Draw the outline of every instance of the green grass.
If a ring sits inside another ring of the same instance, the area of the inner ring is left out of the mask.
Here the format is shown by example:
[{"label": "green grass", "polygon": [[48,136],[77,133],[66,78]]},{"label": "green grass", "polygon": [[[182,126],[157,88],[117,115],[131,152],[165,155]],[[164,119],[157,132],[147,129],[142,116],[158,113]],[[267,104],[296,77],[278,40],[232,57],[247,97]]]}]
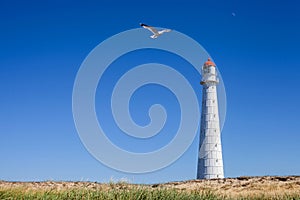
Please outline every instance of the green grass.
[{"label": "green grass", "polygon": [[[106,191],[93,189],[65,189],[61,191],[53,190],[27,190],[23,188],[0,189],[0,199],[3,200],[21,199],[24,200],[38,199],[45,200],[63,200],[86,199],[113,200],[205,200],[210,200],[233,199],[231,198],[217,195],[210,191],[194,191],[190,192],[184,191],[180,191],[172,189],[160,189],[162,188],[152,189],[144,187],[138,187],[136,188],[126,188],[122,189],[118,188],[113,188]],[[248,197],[244,197],[234,198],[237,199],[246,200],[250,199],[263,200],[267,199],[282,200],[280,199],[300,200],[300,194],[294,194],[296,195],[291,195],[273,196],[273,197],[261,195],[262,196]]]},{"label": "green grass", "polygon": [[61,200],[84,199],[96,199],[103,200],[101,199],[116,200],[191,200],[189,199],[198,200],[206,199],[210,200],[217,199],[221,199],[210,192],[194,192],[190,193],[186,192],[181,192],[169,189],[157,189],[153,190],[149,189],[142,188],[138,189],[125,189],[123,190],[119,189],[106,191],[92,190],[76,190],[54,191],[43,191],[45,192],[37,191],[27,191],[27,192],[20,190],[12,189],[0,190],[0,200],[19,199],[25,200],[34,199],[53,200],[57,199]]}]

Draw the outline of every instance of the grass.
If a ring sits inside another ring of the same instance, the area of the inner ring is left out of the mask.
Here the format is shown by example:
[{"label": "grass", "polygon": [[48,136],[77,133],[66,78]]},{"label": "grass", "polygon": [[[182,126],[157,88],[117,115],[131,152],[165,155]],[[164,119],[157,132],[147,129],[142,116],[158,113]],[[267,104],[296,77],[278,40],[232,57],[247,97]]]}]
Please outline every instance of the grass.
[{"label": "grass", "polygon": [[[233,199],[246,200],[254,199],[255,200],[279,200],[283,199],[292,200],[300,200],[300,191],[296,187],[296,185],[290,185],[294,190],[284,190],[284,186],[277,187],[272,189],[268,188],[268,183],[261,186],[267,190],[258,190],[259,188],[250,187],[246,189],[236,191],[234,186],[231,183],[230,188],[223,190],[218,190],[206,187],[202,188],[199,187],[192,189],[186,186],[181,188],[168,188],[163,186],[153,185],[136,185],[123,182],[111,182],[107,184],[96,184],[85,182],[38,182],[36,183],[22,183],[18,184],[10,183],[0,185],[0,200],[32,200],[30,199],[39,200],[71,200],[80,199],[113,200],[191,200],[219,200],[224,199],[229,200]],[[219,193],[221,191],[227,191],[226,195]],[[253,182],[252,184],[254,187],[257,182]],[[206,182],[204,186],[208,186]]]},{"label": "grass", "polygon": [[197,200],[208,199],[206,200],[221,199],[210,192],[182,192],[171,189],[159,189],[135,188],[132,189],[113,189],[108,191],[94,190],[85,190],[83,189],[77,190],[53,191],[28,191],[13,189],[0,190],[0,199],[3,200],[17,199],[28,200],[32,199],[55,200],[55,199],[60,200],[90,199],[109,200],[191,200],[189,199]]},{"label": "grass", "polygon": [[[38,191],[31,190],[27,191],[18,187],[13,189],[0,189],[0,199],[3,200],[21,199],[24,200],[38,199],[45,200],[65,200],[86,199],[109,200],[191,200],[208,200],[231,199],[233,198],[217,195],[212,192],[208,191],[194,191],[190,192],[184,191],[180,191],[172,189],[156,189],[142,188],[120,189],[113,189],[106,191],[97,190],[89,189],[74,189],[59,191],[54,190]],[[261,200],[268,199],[286,199],[295,200],[300,199],[300,195],[293,194],[295,195],[289,195],[273,196],[273,197],[261,195],[248,197],[239,197],[233,199],[238,199],[244,200],[253,199]]]}]

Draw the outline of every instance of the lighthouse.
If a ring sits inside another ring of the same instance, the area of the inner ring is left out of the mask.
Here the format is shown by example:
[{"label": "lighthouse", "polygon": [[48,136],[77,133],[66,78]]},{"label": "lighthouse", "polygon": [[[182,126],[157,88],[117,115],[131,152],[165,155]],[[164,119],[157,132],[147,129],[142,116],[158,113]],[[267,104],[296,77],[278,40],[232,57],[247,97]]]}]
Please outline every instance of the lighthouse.
[{"label": "lighthouse", "polygon": [[208,59],[202,67],[202,79],[200,83],[203,87],[202,102],[202,108],[201,121],[200,134],[199,151],[198,158],[197,179],[205,179],[220,178],[224,178],[223,162],[222,155],[221,137],[220,132],[220,125],[219,118],[218,105],[217,86],[219,82],[218,76],[215,63]]}]

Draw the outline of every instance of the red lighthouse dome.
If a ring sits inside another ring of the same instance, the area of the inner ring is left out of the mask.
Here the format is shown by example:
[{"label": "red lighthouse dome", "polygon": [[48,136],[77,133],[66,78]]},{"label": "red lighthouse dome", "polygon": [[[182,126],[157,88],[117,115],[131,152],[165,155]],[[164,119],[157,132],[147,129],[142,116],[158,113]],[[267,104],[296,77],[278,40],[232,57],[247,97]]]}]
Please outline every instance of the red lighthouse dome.
[{"label": "red lighthouse dome", "polygon": [[204,66],[208,66],[206,67],[210,66],[214,66],[215,67],[216,66],[214,62],[213,63],[209,57],[208,59],[204,64]]}]

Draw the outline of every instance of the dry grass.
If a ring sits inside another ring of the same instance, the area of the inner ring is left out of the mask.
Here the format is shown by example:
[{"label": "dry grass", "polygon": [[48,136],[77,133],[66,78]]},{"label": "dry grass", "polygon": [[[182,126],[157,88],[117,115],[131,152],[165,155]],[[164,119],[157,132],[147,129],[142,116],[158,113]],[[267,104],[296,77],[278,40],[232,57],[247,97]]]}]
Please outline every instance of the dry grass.
[{"label": "dry grass", "polygon": [[162,187],[169,188],[175,188],[181,190],[193,191],[198,190],[208,190],[212,191],[216,194],[223,195],[234,198],[245,197],[249,197],[256,198],[262,196],[268,198],[280,198],[278,199],[286,198],[286,196],[294,196],[300,198],[300,176],[289,176],[283,177],[265,176],[263,177],[247,177],[229,178],[223,179],[201,180],[197,180],[182,182],[178,182],[163,184]]},{"label": "dry grass", "polygon": [[[57,199],[64,199],[57,195],[67,196],[66,200],[70,198],[68,195],[75,197],[70,199],[81,199],[99,197],[94,199],[104,199],[108,198],[113,199],[136,199],[138,194],[144,197],[139,199],[172,199],[172,197],[190,199],[188,198],[207,199],[291,199],[300,199],[300,177],[298,176],[274,177],[266,176],[264,177],[245,177],[205,180],[195,180],[180,182],[172,182],[163,184],[141,185],[125,183],[124,182],[103,184],[92,182],[55,182],[51,181],[41,182],[10,182],[0,181],[0,200],[2,195],[8,195],[18,194],[18,196],[31,196],[35,194],[40,196],[43,200],[46,194],[46,199],[50,199],[54,197]],[[39,196],[34,196],[28,199],[35,199]],[[114,196],[114,198],[109,198],[110,194]],[[55,195],[50,198],[48,197],[51,195]]]}]

